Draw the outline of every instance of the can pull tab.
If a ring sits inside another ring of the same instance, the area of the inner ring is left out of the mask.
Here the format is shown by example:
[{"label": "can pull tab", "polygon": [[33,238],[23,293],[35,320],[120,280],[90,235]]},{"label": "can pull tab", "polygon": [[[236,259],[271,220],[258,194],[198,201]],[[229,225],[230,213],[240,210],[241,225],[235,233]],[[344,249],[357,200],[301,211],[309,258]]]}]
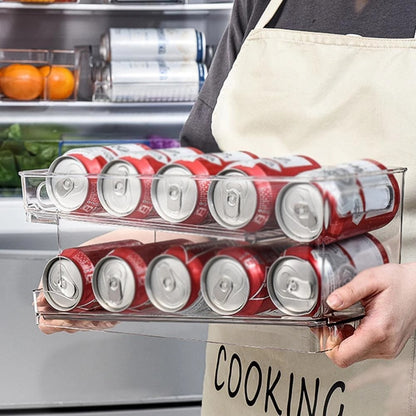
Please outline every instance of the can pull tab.
[{"label": "can pull tab", "polygon": [[223,304],[226,302],[233,290],[233,283],[231,278],[227,276],[222,276],[215,285],[213,289],[213,295],[219,302]]},{"label": "can pull tab", "polygon": [[69,177],[66,177],[56,182],[55,192],[58,193],[61,198],[65,198],[67,196],[73,191],[75,186],[75,182],[73,178]]},{"label": "can pull tab", "polygon": [[76,287],[71,280],[72,279],[67,278],[61,271],[61,273],[57,280],[53,281],[51,285],[52,289],[64,297],[68,299],[72,299],[76,297],[75,296],[77,291]]},{"label": "can pull tab", "polygon": [[312,298],[313,294],[312,286],[311,286],[310,282],[305,281],[294,276],[287,276],[286,281],[286,291],[290,296],[295,298],[307,300]]},{"label": "can pull tab", "polygon": [[225,209],[224,210],[227,217],[232,218],[237,218],[240,214],[241,200],[242,200],[240,191],[234,187],[230,189],[226,189]]},{"label": "can pull tab", "polygon": [[123,298],[122,284],[121,283],[120,279],[116,277],[110,277],[108,283],[108,300],[116,304],[120,304]]},{"label": "can pull tab", "polygon": [[128,170],[125,166],[119,166],[117,173],[120,177],[116,177],[113,182],[113,188],[114,194],[118,196],[122,196],[126,194],[127,188],[129,171]]},{"label": "can pull tab", "polygon": [[127,184],[127,178],[123,178],[125,179],[120,179],[114,180],[113,184],[113,188],[114,194],[118,196],[122,196],[126,194]]},{"label": "can pull tab", "polygon": [[294,206],[294,212],[300,224],[308,228],[314,228],[317,224],[318,223],[316,215],[311,211],[309,206],[306,202],[300,201],[302,202],[297,202]]},{"label": "can pull tab", "polygon": [[171,183],[168,185],[167,204],[168,209],[175,212],[180,210],[182,206],[183,188],[182,184],[175,183]]},{"label": "can pull tab", "polygon": [[176,274],[172,269],[172,268],[165,264],[162,264],[160,268],[161,279],[160,279],[163,290],[167,293],[173,292],[175,290],[176,286],[177,277]]}]

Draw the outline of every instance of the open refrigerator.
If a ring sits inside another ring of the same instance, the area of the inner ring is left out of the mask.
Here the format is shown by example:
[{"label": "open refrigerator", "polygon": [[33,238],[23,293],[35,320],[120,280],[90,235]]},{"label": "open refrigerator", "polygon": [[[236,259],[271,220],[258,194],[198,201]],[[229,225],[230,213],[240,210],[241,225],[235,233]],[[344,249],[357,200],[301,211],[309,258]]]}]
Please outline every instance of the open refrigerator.
[{"label": "open refrigerator", "polygon": [[[152,415],[195,415],[200,413],[205,348],[203,343],[159,337],[163,324],[152,324],[155,334],[143,337],[121,331],[118,335],[103,333],[88,333],[44,335],[37,328],[33,313],[33,289],[38,286],[44,265],[50,257],[58,253],[61,237],[55,225],[26,223],[18,170],[45,167],[67,148],[94,143],[144,141],[177,140],[181,128],[192,106],[192,100],[148,102],[112,102],[108,100],[93,99],[96,78],[100,39],[109,28],[191,28],[204,33],[207,46],[214,50],[227,23],[232,2],[145,1],[131,2],[84,1],[74,2],[18,2],[0,1],[0,66],[31,64],[39,67],[56,65],[69,68],[75,76],[75,89],[68,98],[53,100],[44,95],[33,100],[16,100],[2,95],[0,103],[1,146],[8,152],[0,163],[6,173],[1,179],[2,196],[0,200],[1,223],[0,232],[0,259],[6,291],[1,296],[2,309],[6,317],[2,324],[1,365],[7,375],[1,382],[0,414],[52,414],[63,409],[71,414]],[[64,244],[74,245],[102,231],[95,226],[82,224]],[[195,325],[191,328],[183,326],[183,332],[206,333],[206,325]]]}]

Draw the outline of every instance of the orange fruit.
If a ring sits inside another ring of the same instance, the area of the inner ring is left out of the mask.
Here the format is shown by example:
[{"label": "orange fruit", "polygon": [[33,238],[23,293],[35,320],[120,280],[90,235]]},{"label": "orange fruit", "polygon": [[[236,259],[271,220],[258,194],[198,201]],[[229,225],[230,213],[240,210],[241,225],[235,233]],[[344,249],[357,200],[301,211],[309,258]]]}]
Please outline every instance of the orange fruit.
[{"label": "orange fruit", "polygon": [[45,79],[44,96],[46,99],[53,100],[61,100],[69,98],[73,93],[75,86],[75,78],[72,71],[65,67],[57,66],[45,66],[40,68],[41,73]]},{"label": "orange fruit", "polygon": [[0,88],[5,96],[17,100],[32,100],[39,97],[43,90],[43,77],[40,72],[35,66],[28,64],[12,64],[3,68],[1,72],[0,83]]}]

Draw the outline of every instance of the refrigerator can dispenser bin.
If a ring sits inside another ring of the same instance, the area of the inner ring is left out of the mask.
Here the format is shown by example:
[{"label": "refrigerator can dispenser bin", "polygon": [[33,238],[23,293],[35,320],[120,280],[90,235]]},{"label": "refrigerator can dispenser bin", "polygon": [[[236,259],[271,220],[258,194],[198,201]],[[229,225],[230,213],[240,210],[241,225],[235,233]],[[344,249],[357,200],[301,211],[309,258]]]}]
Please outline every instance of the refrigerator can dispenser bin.
[{"label": "refrigerator can dispenser bin", "polygon": [[[24,205],[28,221],[57,225],[58,255],[46,265],[40,288],[33,291],[37,322],[80,329],[186,338],[175,326],[181,324],[196,325],[195,340],[208,342],[207,328],[209,324],[242,325],[247,329],[246,343],[254,347],[263,345],[258,331],[270,332],[277,326],[292,333],[290,337],[276,337],[268,347],[307,352],[319,352],[332,348],[331,341],[343,325],[357,326],[365,313],[360,303],[341,313],[331,310],[324,300],[333,290],[349,281],[360,271],[390,262],[400,263],[404,168],[384,168],[366,172],[362,169],[340,175],[331,168],[322,168],[305,174],[285,177],[230,175],[185,175],[176,170],[169,174],[135,175],[130,171],[93,174],[79,173],[65,174],[43,170],[21,172]],[[106,189],[121,211],[111,211],[103,202]],[[153,210],[140,212],[140,194],[152,201]],[[163,322],[164,333],[152,334],[152,322]],[[254,205],[247,195],[256,195]],[[69,196],[72,204],[64,205]]]}]

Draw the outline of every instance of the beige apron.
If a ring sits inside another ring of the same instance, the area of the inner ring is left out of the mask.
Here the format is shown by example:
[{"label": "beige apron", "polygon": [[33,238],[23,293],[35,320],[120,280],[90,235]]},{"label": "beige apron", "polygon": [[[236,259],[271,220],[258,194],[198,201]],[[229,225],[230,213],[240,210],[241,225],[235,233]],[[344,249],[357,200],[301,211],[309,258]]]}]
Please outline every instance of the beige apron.
[{"label": "beige apron", "polygon": [[[416,39],[381,39],[264,28],[280,7],[282,0],[271,0],[263,15],[244,43],[218,97],[212,120],[212,132],[222,150],[249,150],[259,155],[307,154],[325,165],[373,157],[390,167],[407,167],[402,262],[416,261]],[[364,362],[342,370],[334,366],[324,354],[299,354],[300,347],[293,344],[293,349],[247,348],[253,338],[264,340],[264,345],[274,345],[272,338],[290,337],[290,328],[276,327],[274,332],[250,326],[232,325],[211,325],[207,352],[202,415],[245,415],[410,416],[416,415],[414,369],[414,340],[410,340],[399,358],[392,361],[377,360]]]},{"label": "beige apron", "polygon": [[212,132],[222,150],[250,150],[259,155],[270,155],[305,154],[316,158],[322,165],[346,162],[365,157],[375,158],[390,167],[404,166],[408,168],[406,179],[404,231],[403,262],[416,260],[416,39],[380,39],[264,28],[281,4],[281,0],[272,0],[257,24],[246,39],[222,88],[212,117]]}]

